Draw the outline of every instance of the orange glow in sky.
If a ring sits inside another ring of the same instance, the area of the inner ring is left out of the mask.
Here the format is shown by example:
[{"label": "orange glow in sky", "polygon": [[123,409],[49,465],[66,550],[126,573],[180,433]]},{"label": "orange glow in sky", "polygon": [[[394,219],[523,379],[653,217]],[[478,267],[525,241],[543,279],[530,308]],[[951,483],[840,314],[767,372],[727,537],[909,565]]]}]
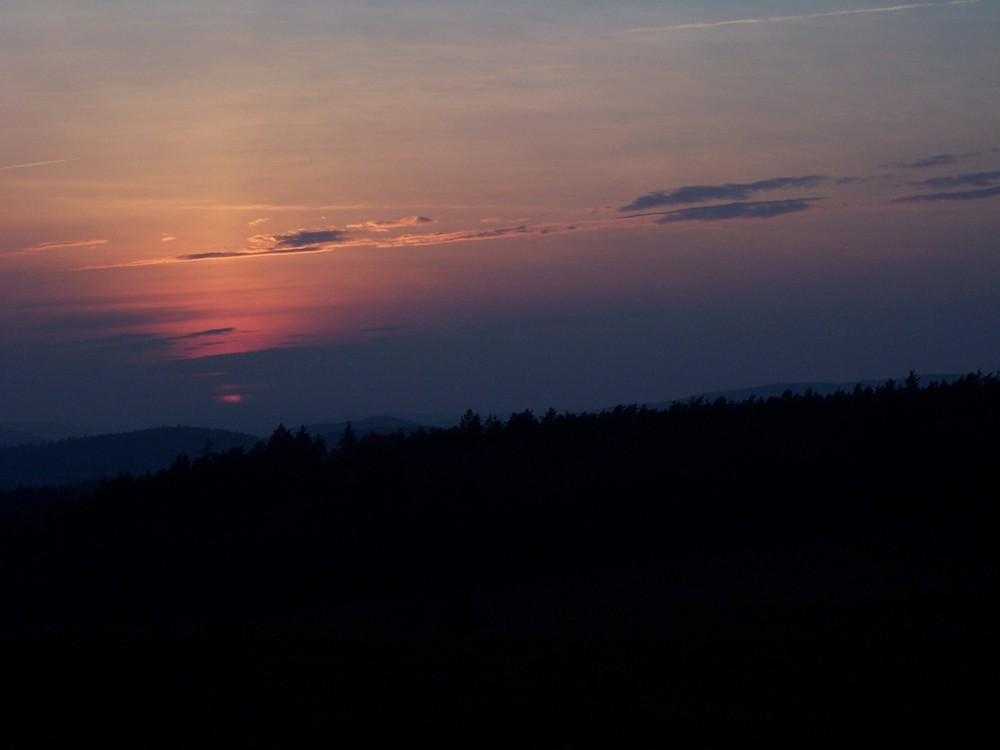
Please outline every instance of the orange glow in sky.
[{"label": "orange glow in sky", "polygon": [[[819,0],[800,13],[757,0],[739,5],[698,2],[590,4],[453,3],[449,0],[361,5],[182,2],[148,7],[104,0],[16,0],[5,4],[0,43],[0,338],[11,394],[0,421],[27,419],[36,408],[52,419],[96,422],[110,382],[100,375],[140,369],[159,384],[131,402],[108,424],[198,416],[205,390],[185,396],[179,360],[220,372],[256,352],[300,358],[308,348],[336,347],[359,358],[356,379],[380,386],[385,398],[322,394],[325,407],[347,416],[359,409],[461,410],[494,393],[497,405],[544,408],[562,383],[578,408],[777,380],[863,378],[917,371],[990,370],[998,364],[1000,142],[997,138],[1000,4],[992,0],[901,4]],[[238,408],[291,394],[278,367],[262,375],[253,399],[218,397]],[[41,393],[41,372],[57,372],[79,384],[72,402],[58,404]],[[461,350],[464,361],[501,363],[475,375],[448,361]],[[436,368],[438,373],[415,395],[407,385]],[[387,369],[411,374],[397,383],[383,379]],[[311,383],[335,379],[317,370]]]}]

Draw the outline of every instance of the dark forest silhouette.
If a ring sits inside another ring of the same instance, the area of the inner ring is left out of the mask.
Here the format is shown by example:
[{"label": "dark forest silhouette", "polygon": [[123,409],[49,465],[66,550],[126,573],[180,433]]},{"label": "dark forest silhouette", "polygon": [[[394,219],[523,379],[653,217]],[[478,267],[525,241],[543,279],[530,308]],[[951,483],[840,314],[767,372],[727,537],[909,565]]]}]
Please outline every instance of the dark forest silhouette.
[{"label": "dark forest silhouette", "polygon": [[[112,665],[124,659],[122,643],[173,681],[207,657],[231,691],[263,651],[292,690],[271,696],[278,716],[311,705],[307,727],[327,736],[365,736],[377,716],[395,717],[403,734],[429,732],[439,743],[513,739],[532,715],[539,747],[622,741],[623,722],[636,730],[714,723],[721,739],[783,728],[815,733],[831,712],[856,723],[872,712],[909,722],[916,735],[937,729],[977,741],[983,708],[997,695],[982,659],[993,633],[1000,433],[1000,378],[979,374],[922,387],[913,373],[907,380],[823,396],[809,392],[740,402],[692,400],[659,410],[624,405],[602,413],[514,413],[506,421],[468,411],[454,428],[358,436],[349,425],[336,445],[282,426],[256,447],[183,455],[155,475],[106,478],[90,496],[60,503],[45,515],[0,523],[4,630],[23,652],[22,669],[32,671],[42,633],[58,633],[70,685],[83,669],[65,638],[122,636],[99,647]],[[921,702],[935,702],[941,724],[929,727],[919,714]],[[525,714],[490,731],[493,709]],[[330,702],[312,706],[303,680],[327,696]],[[162,647],[182,666],[167,667],[151,655]],[[463,713],[442,736],[450,706]]]}]

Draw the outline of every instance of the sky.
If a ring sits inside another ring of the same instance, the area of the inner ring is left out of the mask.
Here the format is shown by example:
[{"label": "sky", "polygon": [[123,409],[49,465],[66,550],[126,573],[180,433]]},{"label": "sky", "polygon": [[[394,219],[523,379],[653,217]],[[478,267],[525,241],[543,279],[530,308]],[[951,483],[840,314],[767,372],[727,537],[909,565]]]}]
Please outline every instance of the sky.
[{"label": "sky", "polygon": [[583,411],[777,382],[851,382],[924,373],[993,372],[1000,362],[1000,1],[718,0],[681,1],[275,0],[0,0],[0,425],[45,421],[105,432],[181,423],[252,430],[381,415],[457,420],[466,409],[502,417],[523,409]]}]

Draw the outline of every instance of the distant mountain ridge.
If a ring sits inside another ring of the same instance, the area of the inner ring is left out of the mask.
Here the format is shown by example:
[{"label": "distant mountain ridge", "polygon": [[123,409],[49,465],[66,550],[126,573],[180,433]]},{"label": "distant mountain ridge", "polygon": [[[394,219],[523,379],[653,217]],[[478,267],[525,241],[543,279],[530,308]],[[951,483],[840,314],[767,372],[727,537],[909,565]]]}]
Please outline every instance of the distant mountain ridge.
[{"label": "distant mountain ridge", "polygon": [[5,446],[52,441],[84,436],[90,433],[85,429],[77,425],[43,422],[6,422],[0,425],[0,446]]},{"label": "distant mountain ridge", "polygon": [[[182,426],[160,427],[130,432],[74,437],[52,441],[44,436],[57,428],[68,430],[73,428],[51,425],[31,425],[18,423],[0,428],[0,490],[10,490],[19,486],[59,486],[97,481],[104,476],[114,476],[120,473],[141,474],[167,468],[178,455],[198,456],[208,445],[216,452],[236,447],[250,449],[262,436],[227,430]],[[674,403],[701,398],[711,403],[720,397],[737,402],[754,397],[764,399],[781,396],[786,390],[798,395],[809,390],[819,395],[852,391],[857,385],[875,387],[885,384],[885,379],[850,382],[810,382],[778,383],[739,389],[705,392],[680,399],[644,404],[651,409],[667,409]],[[358,437],[369,433],[392,434],[398,432],[409,434],[421,427],[428,429],[455,425],[434,424],[384,415],[349,421]],[[309,423],[302,426],[310,435],[322,438],[331,448],[339,442],[348,422]],[[922,387],[934,382],[950,382],[964,376],[960,374],[918,375]],[[285,425],[294,432],[300,426]]]},{"label": "distant mountain ridge", "polygon": [[[19,486],[58,486],[95,481],[121,473],[142,474],[167,468],[180,454],[196,457],[208,446],[214,451],[225,451],[235,447],[250,448],[261,440],[261,436],[228,430],[182,426],[174,426],[62,439],[51,441],[40,435],[13,429],[0,429],[0,491],[13,489]],[[397,432],[409,434],[421,426],[418,422],[386,416],[377,416],[350,422],[352,428],[359,437],[368,433],[391,434]],[[331,445],[336,445],[342,436],[348,422],[310,424],[302,426],[310,435],[321,438]]]},{"label": "distant mountain ridge", "polygon": [[35,434],[18,430],[4,429],[0,428],[0,446],[11,446],[32,443],[42,442],[43,438]]},{"label": "distant mountain ridge", "polygon": [[174,426],[37,443],[0,447],[0,489],[12,489],[18,486],[54,486],[95,481],[105,476],[114,476],[120,473],[142,474],[166,468],[181,454],[196,456],[207,447],[218,452],[237,447],[250,448],[259,440],[259,436],[223,430],[182,426]]},{"label": "distant mountain ridge", "polygon": [[332,423],[318,423],[305,425],[304,429],[311,435],[320,437],[329,444],[333,445],[337,443],[343,435],[344,431],[349,424],[354,432],[359,436],[370,433],[391,434],[398,432],[409,434],[422,426],[426,428],[430,426],[410,420],[387,416],[377,416],[363,419]]}]

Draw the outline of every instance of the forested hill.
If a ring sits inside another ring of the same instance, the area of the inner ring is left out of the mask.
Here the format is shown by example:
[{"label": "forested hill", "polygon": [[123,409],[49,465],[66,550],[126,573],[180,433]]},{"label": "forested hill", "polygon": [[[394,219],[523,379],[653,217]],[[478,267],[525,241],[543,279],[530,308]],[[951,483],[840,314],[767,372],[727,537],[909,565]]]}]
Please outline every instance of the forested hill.
[{"label": "forested hill", "polygon": [[[90,497],[58,506],[45,517],[0,523],[0,594],[9,607],[2,623],[7,632],[54,628],[76,632],[307,632],[329,638],[323,671],[281,639],[268,669],[306,682],[282,703],[269,692],[260,709],[293,713],[324,684],[358,713],[348,721],[362,736],[386,717],[407,728],[440,729],[460,704],[468,744],[496,712],[541,711],[561,728],[542,746],[585,746],[588,736],[612,742],[623,724],[655,720],[654,705],[699,716],[708,701],[729,707],[715,725],[732,729],[806,722],[812,735],[831,726],[858,727],[874,713],[923,721],[917,703],[954,715],[966,741],[992,694],[983,684],[995,674],[980,657],[995,633],[1000,436],[1000,378],[976,374],[945,384],[896,383],[821,396],[809,393],[740,402],[695,400],[658,411],[630,406],[593,414],[517,413],[502,421],[467,413],[456,428],[358,437],[348,430],[337,445],[281,428],[255,447],[184,456],[154,476],[108,479]],[[379,655],[392,644],[394,657],[342,661],[337,639],[361,633]],[[241,667],[228,666],[226,679],[243,680]],[[591,706],[583,723],[573,718],[581,705]],[[437,641],[409,641],[418,632]]]},{"label": "forested hill", "polygon": [[501,584],[543,571],[570,572],[597,564],[674,555],[679,549],[783,548],[848,537],[878,546],[914,528],[960,534],[982,532],[971,520],[993,513],[997,492],[996,461],[1000,447],[1000,381],[994,376],[970,375],[951,384],[892,383],[824,396],[809,393],[741,402],[693,400],[661,411],[627,406],[596,414],[518,413],[503,421],[467,413],[457,428],[357,437],[349,430],[337,446],[279,427],[265,444],[178,458],[170,468],[148,477],[123,476],[104,482],[91,497],[62,506],[5,544],[6,567],[32,571],[27,580],[66,593],[67,600],[47,597],[55,608],[86,601],[91,615],[170,619],[175,610],[211,606],[272,609],[279,601],[308,607],[344,595]]}]

